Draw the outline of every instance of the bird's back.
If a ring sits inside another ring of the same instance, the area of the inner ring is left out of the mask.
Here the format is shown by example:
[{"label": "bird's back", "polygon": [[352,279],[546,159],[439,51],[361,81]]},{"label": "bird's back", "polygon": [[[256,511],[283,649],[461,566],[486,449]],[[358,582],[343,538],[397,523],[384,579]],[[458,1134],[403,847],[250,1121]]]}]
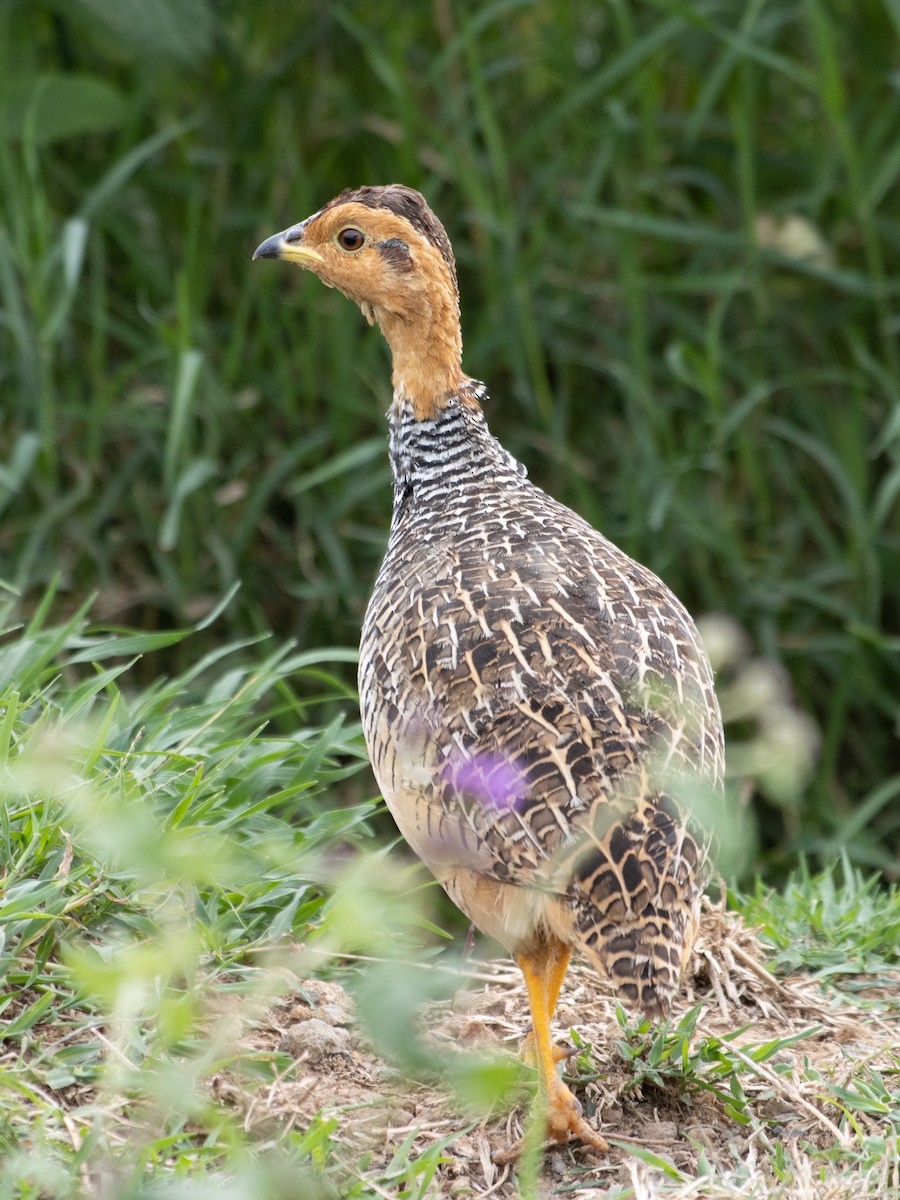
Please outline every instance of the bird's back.
[{"label": "bird's back", "polygon": [[491,438],[479,409],[464,397],[427,422],[399,406],[391,419],[396,502],[389,546],[366,616],[361,643],[360,688],[364,726],[377,779],[405,837],[474,922],[517,952],[549,932],[584,949],[610,976],[624,999],[652,1013],[666,1010],[692,938],[702,877],[703,838],[689,832],[684,807],[696,786],[717,788],[722,777],[722,729],[709,666],[690,616],[663,583],[566,508],[528,482],[521,467]]}]

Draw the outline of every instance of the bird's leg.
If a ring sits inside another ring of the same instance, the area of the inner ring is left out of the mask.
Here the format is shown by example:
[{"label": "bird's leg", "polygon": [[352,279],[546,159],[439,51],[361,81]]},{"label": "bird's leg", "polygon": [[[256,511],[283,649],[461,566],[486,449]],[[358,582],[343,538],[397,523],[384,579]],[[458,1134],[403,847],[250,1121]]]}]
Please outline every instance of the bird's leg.
[{"label": "bird's leg", "polygon": [[554,944],[543,947],[535,954],[519,954],[517,961],[525,979],[532,1019],[533,1055],[539,1074],[542,1101],[546,1106],[548,1130],[553,1139],[563,1142],[572,1134],[594,1149],[605,1151],[608,1147],[604,1139],[583,1119],[579,1102],[559,1078],[550,1029],[550,1017],[558,995],[569,956],[567,948],[553,938]]},{"label": "bird's leg", "polygon": [[[544,982],[548,1020],[551,1021],[555,1012],[558,998],[571,956],[571,948],[556,938],[551,938],[541,949],[542,956],[540,971]],[[521,1060],[534,1066],[538,1065],[535,1049],[535,1035],[532,1029],[526,1036],[520,1051]],[[552,1049],[555,1062],[561,1062],[570,1057],[570,1051],[554,1044]],[[537,965],[537,956],[532,956],[532,962]]]}]

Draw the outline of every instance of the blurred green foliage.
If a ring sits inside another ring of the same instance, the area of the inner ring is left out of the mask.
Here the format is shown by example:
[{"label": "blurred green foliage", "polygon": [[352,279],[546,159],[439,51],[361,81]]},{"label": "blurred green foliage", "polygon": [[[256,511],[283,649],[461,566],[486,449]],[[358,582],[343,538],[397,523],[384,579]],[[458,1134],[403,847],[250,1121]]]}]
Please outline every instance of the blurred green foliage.
[{"label": "blurred green foliage", "polygon": [[[323,665],[335,651],[291,653],[289,649],[224,643],[180,674],[143,689],[128,686],[136,658],[199,636],[203,630],[96,635],[79,613],[63,626],[46,623],[49,601],[0,654],[0,1200],[62,1199],[101,1194],[127,1200],[164,1196],[205,1197],[218,1180],[240,1198],[367,1196],[370,1173],[387,1186],[402,1180],[422,1198],[454,1131],[424,1147],[413,1135],[387,1159],[336,1134],[337,1118],[282,1112],[257,1123],[250,1112],[272,1087],[310,1071],[306,1051],[255,1042],[251,1031],[281,1018],[271,1011],[281,998],[302,995],[310,976],[340,968],[351,987],[356,975],[346,958],[380,956],[357,987],[361,1023],[406,1076],[441,1078],[468,1117],[529,1100],[534,1072],[509,1055],[446,1052],[424,1040],[423,1003],[452,993],[470,980],[455,962],[434,963],[422,939],[436,930],[427,913],[438,889],[418,863],[404,873],[371,843],[374,803],[337,804],[342,785],[366,761],[359,723],[309,724],[320,709],[296,695],[297,681],[311,676],[320,692],[343,690]],[[388,1110],[365,1065],[357,1067],[372,1085],[371,1099],[347,1108]],[[323,1104],[344,1106],[323,1092]]]},{"label": "blurred green foliage", "polygon": [[349,303],[297,273],[249,265],[260,238],[308,214],[344,186],[400,180],[424,190],[447,226],[459,257],[467,370],[490,383],[490,424],[544,486],[665,577],[694,613],[727,612],[745,631],[754,650],[787,668],[798,706],[812,714],[822,734],[817,773],[798,804],[758,799],[764,846],[783,863],[802,849],[825,857],[842,843],[857,862],[896,865],[898,808],[900,390],[897,347],[900,262],[900,104],[895,63],[900,13],[894,0],[849,7],[837,0],[609,0],[458,2],[379,7],[356,0],[283,4],[273,0],[8,0],[0,9],[0,579],[27,615],[59,574],[58,611],[74,611],[96,591],[95,617],[159,632],[197,621],[239,580],[241,593],[211,629],[170,649],[172,671],[221,641],[271,629],[308,647],[352,644],[385,538],[391,502],[382,421],[390,390],[386,350]]}]

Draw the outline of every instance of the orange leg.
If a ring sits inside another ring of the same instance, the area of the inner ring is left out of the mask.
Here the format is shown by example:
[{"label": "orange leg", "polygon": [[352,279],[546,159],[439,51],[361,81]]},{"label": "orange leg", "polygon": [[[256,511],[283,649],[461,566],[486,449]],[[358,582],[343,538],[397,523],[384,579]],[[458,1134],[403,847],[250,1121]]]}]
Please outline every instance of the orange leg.
[{"label": "orange leg", "polygon": [[546,1104],[548,1129],[551,1136],[562,1143],[572,1134],[595,1149],[603,1151],[608,1149],[607,1142],[582,1118],[579,1104],[571,1092],[561,1081],[557,1072],[557,1058],[551,1036],[550,1022],[571,952],[561,943],[553,939],[535,954],[518,955],[517,961],[525,980],[532,1017],[532,1055],[538,1070],[542,1095]]},{"label": "orange leg", "polygon": [[569,963],[572,952],[571,948],[553,937],[549,945],[549,950],[545,972],[545,981],[548,1018],[552,1019],[556,1009],[558,999]]},{"label": "orange leg", "polygon": [[[572,952],[571,948],[554,938],[542,947],[541,956],[533,955],[531,961],[536,971],[542,976],[548,1021],[552,1020]],[[537,1066],[538,1062],[535,1050],[535,1037],[533,1029],[527,1034],[520,1051],[521,1059],[532,1065]],[[570,1056],[568,1051],[554,1045],[552,1049],[555,1062],[563,1061]]]}]

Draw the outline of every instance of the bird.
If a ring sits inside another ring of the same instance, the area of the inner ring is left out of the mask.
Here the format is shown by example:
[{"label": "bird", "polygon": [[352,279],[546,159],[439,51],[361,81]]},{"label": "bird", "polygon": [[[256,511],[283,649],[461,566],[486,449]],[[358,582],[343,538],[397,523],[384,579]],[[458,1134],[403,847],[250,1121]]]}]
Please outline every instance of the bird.
[{"label": "bird", "polygon": [[537,1070],[538,1110],[549,1140],[576,1140],[601,1153],[609,1147],[559,1073],[566,1051],[553,1043],[551,1024],[572,953],[582,951],[626,1006],[656,1018],[668,1014],[694,941],[709,862],[709,840],[693,814],[698,793],[721,794],[724,766],[722,721],[709,661],[689,613],[664,583],[576,514],[530,481],[524,468],[490,433],[484,413],[487,385],[463,373],[459,290],[452,243],[422,194],[401,183],[345,189],[308,218],[264,240],[252,256],[293,262],[356,303],[370,325],[378,324],[391,352],[393,396],[388,415],[394,506],[386,552],[362,623],[358,677],[362,725],[375,778],[403,837],[474,926],[506,947],[522,971],[532,1019],[521,1053]]}]

